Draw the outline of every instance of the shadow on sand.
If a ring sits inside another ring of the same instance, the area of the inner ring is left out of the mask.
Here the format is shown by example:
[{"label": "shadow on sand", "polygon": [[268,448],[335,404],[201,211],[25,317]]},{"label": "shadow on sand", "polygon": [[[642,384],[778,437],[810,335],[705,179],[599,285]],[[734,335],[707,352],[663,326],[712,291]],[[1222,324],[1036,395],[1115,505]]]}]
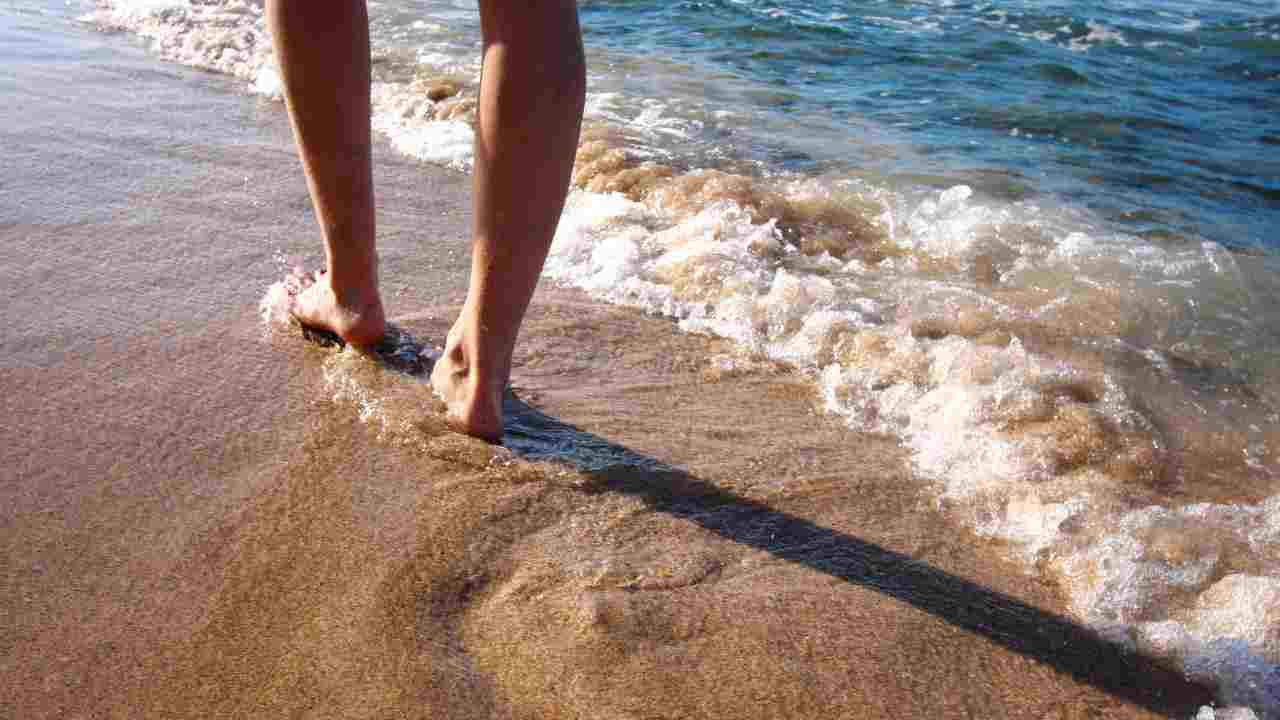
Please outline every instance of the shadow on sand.
[{"label": "shadow on sand", "polygon": [[[509,392],[504,399],[506,423],[503,445],[523,458],[569,463],[593,479],[582,491],[594,493],[620,493],[640,498],[653,510],[690,521],[724,538],[853,584],[870,588],[1135,705],[1171,717],[1190,717],[1214,699],[1210,690],[1070,620],[870,542],[832,530],[724,490],[670,466],[545,415]],[[397,327],[373,355],[387,369],[426,379],[433,363],[416,340]]]}]

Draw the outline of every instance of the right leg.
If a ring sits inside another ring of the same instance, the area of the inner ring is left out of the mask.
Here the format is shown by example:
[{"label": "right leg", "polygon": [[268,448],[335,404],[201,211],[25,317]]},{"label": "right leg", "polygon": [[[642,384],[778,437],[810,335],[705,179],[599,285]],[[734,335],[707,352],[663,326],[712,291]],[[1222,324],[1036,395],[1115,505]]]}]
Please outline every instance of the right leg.
[{"label": "right leg", "polygon": [[383,336],[385,321],[378,286],[371,159],[370,94],[370,60],[367,13],[364,0],[267,0],[267,17],[285,89],[286,104],[326,248],[326,272],[296,297],[291,312],[303,323],[335,332],[346,341],[359,345],[374,343]]},{"label": "right leg", "polygon": [[539,276],[563,208],[575,156],[585,98],[585,62],[575,0],[480,0],[483,54],[473,179],[474,220],[470,287],[460,316],[448,335],[445,352],[433,372],[432,383],[448,404],[450,423],[459,431],[492,440],[500,439],[502,432],[501,396],[511,372],[511,361],[519,329]]}]

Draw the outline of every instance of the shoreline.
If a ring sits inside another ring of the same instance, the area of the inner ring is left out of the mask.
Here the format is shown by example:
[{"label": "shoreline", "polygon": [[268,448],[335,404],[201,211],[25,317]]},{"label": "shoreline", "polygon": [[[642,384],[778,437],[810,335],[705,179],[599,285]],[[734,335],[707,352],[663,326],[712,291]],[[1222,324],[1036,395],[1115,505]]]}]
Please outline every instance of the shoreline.
[{"label": "shoreline", "polygon": [[[28,92],[22,114],[2,131],[30,158],[26,203],[71,186],[61,203],[27,205],[22,223],[1,228],[9,271],[36,263],[35,283],[11,290],[32,316],[5,345],[5,396],[27,425],[6,432],[4,466],[22,468],[4,490],[7,615],[5,666],[18,680],[0,700],[24,717],[113,712],[142,716],[272,716],[304,709],[330,716],[436,711],[438,717],[633,716],[639,713],[717,716],[999,717],[1152,716],[1097,686],[963,630],[968,613],[1041,610],[1044,625],[1063,613],[1062,598],[923,505],[901,449],[890,439],[848,431],[816,412],[813,391],[763,366],[725,373],[708,372],[722,341],[676,333],[673,324],[545,284],[535,298],[513,382],[536,410],[574,427],[533,430],[544,444],[560,437],[596,453],[613,446],[624,459],[591,476],[537,463],[494,461],[491,449],[455,435],[438,434],[420,411],[421,387],[350,354],[326,353],[287,337],[264,340],[252,305],[283,269],[276,256],[318,256],[319,248],[284,115],[188,69],[170,68],[102,38],[91,63],[75,48],[76,70],[43,71],[81,92],[78,106]],[[466,184],[461,176],[396,156],[380,138],[375,159],[384,281],[393,320],[427,343],[442,337],[466,283]],[[951,586],[990,591],[930,614],[884,589],[922,593],[921,567]],[[864,586],[821,569],[854,561],[871,546],[903,566]],[[773,545],[759,534],[791,518],[829,532],[825,544]],[[357,419],[371,397],[391,421],[389,434]],[[1190,687],[1140,689],[1153,708],[1162,690],[1203,701]],[[121,98],[105,77],[131,76],[133,97]],[[47,162],[50,128],[59,128],[59,162]],[[99,184],[74,182],[88,156]],[[134,257],[100,282],[95,266]],[[334,401],[335,381],[365,395]]]}]

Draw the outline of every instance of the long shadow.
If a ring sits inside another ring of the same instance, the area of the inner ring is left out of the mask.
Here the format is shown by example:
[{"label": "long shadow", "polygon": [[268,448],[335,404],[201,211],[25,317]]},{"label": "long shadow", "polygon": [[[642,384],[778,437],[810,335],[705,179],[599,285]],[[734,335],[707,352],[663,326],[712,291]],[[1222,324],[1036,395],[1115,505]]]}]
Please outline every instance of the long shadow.
[{"label": "long shadow", "polygon": [[[503,402],[507,419],[503,445],[522,456],[570,463],[594,479],[586,491],[621,493],[641,498],[654,510],[693,522],[717,535],[853,584],[873,589],[1135,705],[1171,717],[1189,718],[1215,698],[1210,690],[1070,620],[870,542],[823,527],[749,499],[740,497],[670,466],[552,418],[508,393]],[[377,359],[390,369],[425,379],[432,364],[412,337],[397,328],[394,339],[378,349]]]},{"label": "long shadow", "polygon": [[588,491],[622,493],[643,499],[652,509],[696,523],[717,535],[853,584],[874,589],[1133,704],[1172,717],[1189,718],[1215,698],[1208,689],[1069,620],[891,550],[732,494],[690,475],[550,417],[511,395],[504,404],[508,420],[503,445],[524,456],[572,462],[595,480]]}]

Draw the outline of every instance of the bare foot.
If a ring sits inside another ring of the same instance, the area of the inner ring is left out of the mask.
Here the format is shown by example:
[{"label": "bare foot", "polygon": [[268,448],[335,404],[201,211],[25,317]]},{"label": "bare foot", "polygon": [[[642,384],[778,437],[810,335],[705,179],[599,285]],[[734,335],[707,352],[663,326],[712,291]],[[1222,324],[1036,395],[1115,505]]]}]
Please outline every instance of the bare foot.
[{"label": "bare foot", "polygon": [[300,276],[301,289],[294,298],[289,312],[302,323],[307,326],[331,331],[348,343],[359,346],[372,345],[381,340],[385,332],[385,317],[380,298],[374,290],[372,299],[365,297],[344,297],[341,302],[332,288],[327,273],[319,272],[313,277]]},{"label": "bare foot", "polygon": [[459,320],[448,334],[444,353],[435,363],[431,379],[434,390],[447,406],[447,422],[454,430],[495,443],[500,442],[503,431],[502,395],[507,379],[496,374],[485,378],[486,373],[478,372],[472,362],[473,353],[469,352],[464,341],[463,321]]}]

